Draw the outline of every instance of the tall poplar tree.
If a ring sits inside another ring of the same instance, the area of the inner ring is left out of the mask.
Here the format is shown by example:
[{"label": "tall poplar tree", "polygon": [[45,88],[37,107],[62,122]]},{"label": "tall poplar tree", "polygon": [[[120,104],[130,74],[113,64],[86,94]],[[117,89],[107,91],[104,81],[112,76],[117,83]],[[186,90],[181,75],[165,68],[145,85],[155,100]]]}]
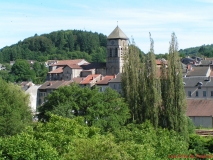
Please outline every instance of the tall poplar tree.
[{"label": "tall poplar tree", "polygon": [[178,52],[178,45],[177,38],[174,33],[172,33],[171,37],[170,48],[169,46],[168,66],[166,70],[163,66],[162,73],[162,95],[163,105],[161,117],[161,126],[178,132],[185,137],[189,136],[188,135],[187,130],[187,119],[185,114],[186,110],[186,99],[184,91],[183,81],[182,76],[181,63]]},{"label": "tall poplar tree", "polygon": [[150,52],[148,53],[145,67],[146,71],[144,72],[148,75],[144,77],[146,81],[145,86],[146,84],[146,94],[142,95],[146,97],[145,106],[145,119],[148,119],[156,128],[158,125],[158,116],[159,108],[161,105],[161,93],[160,82],[157,76],[156,69],[156,61],[154,53],[154,42],[152,38],[150,33]]},{"label": "tall poplar tree", "polygon": [[142,70],[141,69],[141,61],[139,56],[140,54],[140,50],[134,45],[130,45],[124,56],[124,60],[125,62],[123,67],[122,80],[122,84],[123,94],[127,102],[128,102],[131,113],[131,115],[132,121],[136,122],[140,122],[141,120],[141,111],[141,106],[139,94],[139,89],[140,83],[141,83],[139,78],[141,77],[140,75]]}]

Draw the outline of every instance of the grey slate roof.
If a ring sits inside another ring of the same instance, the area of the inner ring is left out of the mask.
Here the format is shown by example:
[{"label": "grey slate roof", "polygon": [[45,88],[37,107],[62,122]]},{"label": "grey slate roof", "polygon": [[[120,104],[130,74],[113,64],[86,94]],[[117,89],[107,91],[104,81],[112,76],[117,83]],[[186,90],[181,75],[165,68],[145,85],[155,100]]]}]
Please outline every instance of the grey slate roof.
[{"label": "grey slate roof", "polygon": [[198,76],[206,76],[207,72],[209,68],[210,67],[194,67],[192,71],[190,71],[187,73],[187,77]]},{"label": "grey slate roof", "polygon": [[196,87],[198,83],[198,82],[202,82],[202,84],[203,82],[202,87],[213,87],[213,77],[210,77],[210,78],[209,82],[208,79],[209,77],[184,77],[183,80],[185,83],[184,87]]},{"label": "grey slate roof", "polygon": [[210,65],[213,65],[211,60],[202,60],[201,63],[201,65],[208,65],[206,66]]},{"label": "grey slate roof", "polygon": [[181,61],[183,64],[187,64],[186,65],[191,63],[192,64],[195,60],[191,58],[185,57],[187,58],[182,58]]},{"label": "grey slate roof", "polygon": [[128,38],[121,29],[117,26],[107,38],[108,39],[128,39]]}]

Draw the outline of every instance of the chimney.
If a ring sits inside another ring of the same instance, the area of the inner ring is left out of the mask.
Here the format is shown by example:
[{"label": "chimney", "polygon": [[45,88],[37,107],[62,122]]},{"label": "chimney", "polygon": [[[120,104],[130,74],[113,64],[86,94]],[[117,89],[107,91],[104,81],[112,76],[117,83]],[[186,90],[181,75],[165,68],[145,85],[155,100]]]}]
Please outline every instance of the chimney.
[{"label": "chimney", "polygon": [[104,79],[103,78],[102,74],[100,77],[100,80]]},{"label": "chimney", "polygon": [[52,82],[49,82],[49,86],[53,85],[52,84]]},{"label": "chimney", "polygon": [[114,78],[116,78],[116,74],[114,74]]}]

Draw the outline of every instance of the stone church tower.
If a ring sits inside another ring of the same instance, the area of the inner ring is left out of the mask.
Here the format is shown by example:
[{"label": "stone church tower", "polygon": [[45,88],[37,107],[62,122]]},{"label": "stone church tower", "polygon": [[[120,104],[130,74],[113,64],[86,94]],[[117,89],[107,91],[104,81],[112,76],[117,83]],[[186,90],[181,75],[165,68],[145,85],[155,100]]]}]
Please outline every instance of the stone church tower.
[{"label": "stone church tower", "polygon": [[117,74],[122,72],[122,69],[124,61],[123,56],[128,49],[128,38],[121,29],[117,26],[107,38],[107,54],[106,65],[106,69],[107,75],[112,75]]}]

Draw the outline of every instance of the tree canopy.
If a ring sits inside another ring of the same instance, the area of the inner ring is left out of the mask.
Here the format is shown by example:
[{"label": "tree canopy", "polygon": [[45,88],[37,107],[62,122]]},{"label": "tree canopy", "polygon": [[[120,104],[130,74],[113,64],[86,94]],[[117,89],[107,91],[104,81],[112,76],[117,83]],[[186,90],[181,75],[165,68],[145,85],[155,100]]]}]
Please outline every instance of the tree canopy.
[{"label": "tree canopy", "polygon": [[24,130],[26,126],[30,124],[32,121],[32,117],[29,105],[29,96],[24,93],[21,89],[21,88],[10,83],[7,83],[0,78],[0,116],[1,114],[0,121],[0,136],[13,135],[20,132]]},{"label": "tree canopy", "polygon": [[42,62],[43,62],[49,59],[59,59],[57,60],[66,59],[76,59],[83,58],[89,61],[94,61],[105,62],[106,56],[106,49],[107,41],[106,36],[100,33],[94,32],[96,33],[86,31],[76,30],[68,30],[64,31],[62,30],[60,31],[56,31],[49,34],[43,34],[39,36],[36,34],[35,36],[27,38],[22,41],[20,41],[16,44],[2,48],[0,51],[0,63],[6,62],[9,63],[9,61],[14,61],[18,59],[32,60],[36,60]]},{"label": "tree canopy", "polygon": [[78,116],[82,116],[85,118],[85,122],[90,126],[96,126],[100,128],[104,131],[111,130],[118,128],[126,123],[126,122],[129,117],[129,112],[128,107],[121,95],[115,91],[109,88],[104,92],[99,92],[98,88],[92,89],[87,87],[83,88],[74,83],[69,86],[60,87],[60,88],[53,92],[47,97],[47,101],[44,105],[39,107],[39,112],[40,112],[38,116],[40,120],[45,121],[49,119],[49,113],[59,115],[64,117],[73,118]]},{"label": "tree canopy", "polygon": [[49,122],[43,123],[38,122],[35,127],[28,127],[28,129],[20,134],[5,138],[0,138],[0,158],[5,159],[49,159],[54,160],[58,159],[77,160],[94,160],[105,159],[120,160],[127,159],[131,160],[136,159],[170,159],[168,155],[176,155],[180,154],[185,155],[190,155],[187,142],[184,141],[180,135],[173,131],[169,131],[165,129],[156,129],[148,122],[139,125],[129,124],[128,126],[106,134],[101,134],[100,129],[96,127],[89,127],[85,122],[83,117],[77,117],[72,119],[60,117],[61,116],[51,115]]}]

